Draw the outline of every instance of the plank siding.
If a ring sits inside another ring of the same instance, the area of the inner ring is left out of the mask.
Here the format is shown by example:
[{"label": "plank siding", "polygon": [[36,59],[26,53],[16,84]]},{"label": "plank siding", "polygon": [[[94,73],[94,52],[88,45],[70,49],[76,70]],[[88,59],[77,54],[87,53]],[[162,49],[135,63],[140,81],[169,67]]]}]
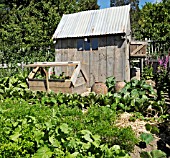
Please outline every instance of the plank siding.
[{"label": "plank siding", "polygon": [[[58,40],[56,48],[56,61],[80,61],[84,70],[85,70],[88,77],[88,84],[87,82],[88,87],[91,87],[94,83],[98,81],[105,82],[107,77],[114,76],[118,82],[119,81],[130,80],[129,51],[129,44],[126,40],[121,38],[121,36],[117,35],[110,35],[108,36],[98,36],[98,50],[92,51],[93,50],[87,51],[77,51],[77,38],[70,38],[66,39]],[[73,72],[74,67],[70,67],[66,72],[68,71],[68,75],[71,76]]]},{"label": "plank siding", "polygon": [[[57,62],[61,62],[62,61],[62,57],[61,50],[62,52],[61,45],[61,40],[58,40],[56,45],[55,48],[55,61]],[[62,67],[55,67],[55,73],[56,75],[60,75],[62,71],[61,68]]]},{"label": "plank siding", "polygon": [[[77,40],[75,39],[68,39],[68,59],[66,60],[71,61],[76,61],[76,54],[77,48],[76,50],[77,44],[76,45]],[[72,75],[74,68],[75,67],[70,67],[68,73],[69,76],[73,76]]]},{"label": "plank siding", "polygon": [[106,37],[102,37],[100,38],[99,39],[99,46],[98,51],[99,57],[99,61],[100,62],[96,63],[99,67],[98,76],[98,81],[105,82],[107,76],[106,71],[107,73],[107,63],[106,65],[107,61],[107,56],[106,41]]},{"label": "plank siding", "polygon": [[[61,57],[62,59],[60,60],[64,61],[68,61],[68,39],[63,39],[61,43],[62,52],[61,55],[62,53]],[[63,70],[61,71],[65,73],[64,74],[68,76],[68,67],[65,66],[61,68]]]},{"label": "plank siding", "polygon": [[90,73],[89,80],[90,83],[89,83],[91,87],[95,82],[99,81],[98,80],[99,64],[100,64],[99,61],[99,55],[98,51],[93,51],[91,52],[90,53],[90,59],[89,63],[90,63],[89,69]]},{"label": "plank siding", "polygon": [[109,36],[108,38],[107,36],[107,73],[106,71],[107,76],[106,74],[107,77],[114,76],[114,70],[115,60],[114,62],[115,54],[115,46],[114,41],[115,43],[115,38],[113,36]]},{"label": "plank siding", "polygon": [[115,64],[114,71],[114,75],[116,79],[116,81],[122,81],[124,80],[123,76],[124,76],[123,72],[124,74],[123,67],[123,56],[124,54],[122,46],[123,42],[118,35],[117,37],[116,35],[115,42],[116,47],[115,50]]},{"label": "plank siding", "polygon": [[130,81],[130,55],[129,51],[130,47],[130,43],[126,41],[125,50],[125,60],[124,58],[125,62],[125,79],[126,81]]},{"label": "plank siding", "polygon": [[[90,51],[83,51],[82,54],[82,66],[85,71],[87,75],[89,81],[90,73],[90,68],[89,70],[90,63],[89,65],[90,57]],[[88,81],[88,83],[88,88],[90,85]]]}]

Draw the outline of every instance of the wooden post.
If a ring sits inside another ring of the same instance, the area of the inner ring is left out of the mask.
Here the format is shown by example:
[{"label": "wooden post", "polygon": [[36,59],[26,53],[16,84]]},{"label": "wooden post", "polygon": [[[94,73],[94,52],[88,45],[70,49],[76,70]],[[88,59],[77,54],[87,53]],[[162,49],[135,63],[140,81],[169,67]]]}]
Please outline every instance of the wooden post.
[{"label": "wooden post", "polygon": [[143,58],[141,58],[140,61],[141,73],[142,75],[143,71]]},{"label": "wooden post", "polygon": [[38,66],[34,68],[31,72],[28,77],[30,79],[32,79],[38,70],[40,68]]},{"label": "wooden post", "polygon": [[73,85],[75,85],[76,81],[77,78],[81,69],[81,66],[79,62],[78,64],[73,72],[72,76],[70,80],[71,80]]},{"label": "wooden post", "polygon": [[46,79],[47,91],[48,93],[50,91],[49,86],[48,73],[43,67],[43,71],[45,72]]}]

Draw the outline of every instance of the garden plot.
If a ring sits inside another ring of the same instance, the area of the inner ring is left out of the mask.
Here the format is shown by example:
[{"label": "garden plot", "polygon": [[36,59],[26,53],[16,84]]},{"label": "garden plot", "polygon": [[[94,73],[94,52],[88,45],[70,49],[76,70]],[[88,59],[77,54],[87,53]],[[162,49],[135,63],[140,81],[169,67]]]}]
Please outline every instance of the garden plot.
[{"label": "garden plot", "polygon": [[[80,94],[86,91],[86,84],[88,80],[85,71],[82,69],[81,64],[82,63],[74,61],[72,62],[47,62],[34,64],[26,65],[26,67],[33,67],[33,69],[30,73],[27,80],[30,90],[35,91],[48,91],[46,92],[52,91],[56,93],[60,92],[65,93],[76,93]],[[64,72],[63,72],[58,76],[54,74],[55,73],[50,71],[49,72],[50,68],[55,68],[57,67],[67,67],[67,68],[66,76]],[[71,76],[67,75],[70,74],[72,73],[67,71],[71,70],[68,67],[74,67],[74,69]]]}]

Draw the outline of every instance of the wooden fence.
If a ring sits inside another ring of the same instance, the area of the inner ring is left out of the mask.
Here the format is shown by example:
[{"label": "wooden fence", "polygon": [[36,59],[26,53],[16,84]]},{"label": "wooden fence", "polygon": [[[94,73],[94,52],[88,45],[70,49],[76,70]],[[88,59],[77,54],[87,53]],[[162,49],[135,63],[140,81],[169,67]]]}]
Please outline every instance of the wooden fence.
[{"label": "wooden fence", "polygon": [[162,56],[160,55],[168,53],[169,48],[170,50],[170,45],[169,41],[162,42],[161,40],[161,42],[159,41],[147,40],[148,45],[147,46],[147,52],[149,56],[156,56],[154,57],[158,56]]}]

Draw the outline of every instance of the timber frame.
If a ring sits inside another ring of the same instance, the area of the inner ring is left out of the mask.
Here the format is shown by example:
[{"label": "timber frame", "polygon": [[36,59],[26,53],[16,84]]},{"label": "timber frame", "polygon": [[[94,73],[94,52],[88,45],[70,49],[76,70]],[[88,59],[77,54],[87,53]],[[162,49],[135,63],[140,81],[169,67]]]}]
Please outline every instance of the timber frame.
[{"label": "timber frame", "polygon": [[137,41],[131,41],[130,46],[130,57],[145,58],[146,56],[146,54],[147,42]]},{"label": "timber frame", "polygon": [[[30,90],[37,91],[44,91],[48,92],[53,91],[56,93],[60,92],[65,93],[78,93],[80,94],[86,91],[86,84],[88,80],[87,76],[84,70],[81,66],[81,65],[80,61],[70,61],[68,62],[38,62],[34,64],[25,65],[25,67],[32,67],[33,69],[28,76],[27,80]],[[50,72],[45,69],[48,69],[58,67],[64,67],[62,66],[69,67],[74,67],[74,70],[70,78],[68,79],[50,79]],[[45,76],[45,79],[36,79],[34,78],[36,74],[40,69],[42,70]]]},{"label": "timber frame", "polygon": [[143,73],[144,58],[145,59],[147,55],[147,44],[149,43],[142,41],[131,41],[130,46],[130,59],[139,59],[140,69],[140,74]]}]

